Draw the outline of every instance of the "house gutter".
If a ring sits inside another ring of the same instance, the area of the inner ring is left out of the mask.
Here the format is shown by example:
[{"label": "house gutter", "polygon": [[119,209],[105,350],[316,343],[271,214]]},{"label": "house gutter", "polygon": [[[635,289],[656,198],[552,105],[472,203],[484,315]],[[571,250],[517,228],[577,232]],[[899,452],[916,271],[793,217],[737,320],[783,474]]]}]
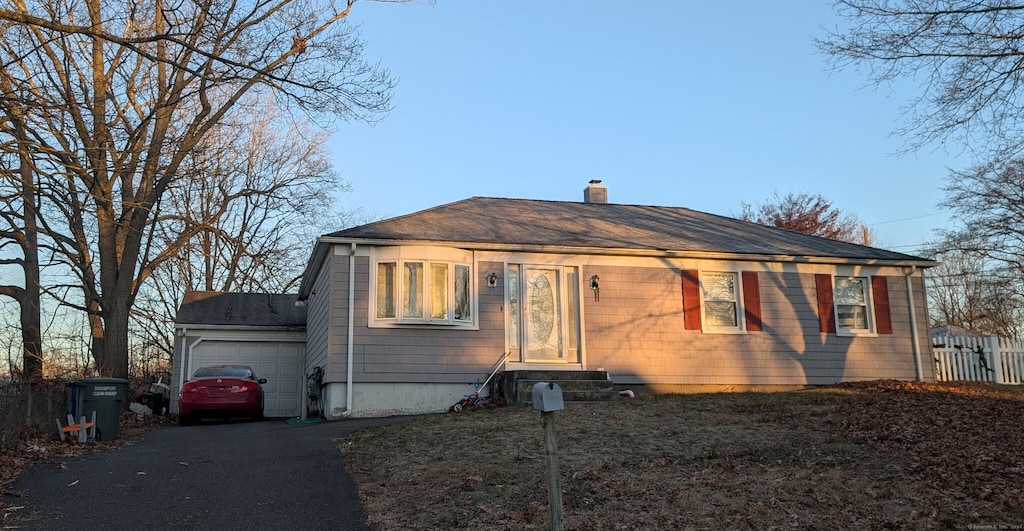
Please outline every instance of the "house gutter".
[{"label": "house gutter", "polygon": [[916,312],[913,293],[912,276],[917,271],[917,266],[910,266],[909,270],[904,274],[906,283],[910,313],[912,346],[914,357],[917,381],[923,381],[923,372],[921,362],[921,358],[920,345],[918,336]]},{"label": "house gutter", "polygon": [[[900,267],[934,267],[940,264],[936,261],[910,258],[906,259],[892,258],[850,258],[831,256],[779,255],[765,254],[688,250],[605,248],[604,247],[498,243],[367,238],[321,237],[317,243],[332,244],[353,244],[388,246],[411,245],[434,245],[484,251],[530,252],[560,254],[588,254],[614,256],[735,260],[740,261],[821,264],[890,266]],[[300,290],[299,298],[303,298],[303,294]]]}]

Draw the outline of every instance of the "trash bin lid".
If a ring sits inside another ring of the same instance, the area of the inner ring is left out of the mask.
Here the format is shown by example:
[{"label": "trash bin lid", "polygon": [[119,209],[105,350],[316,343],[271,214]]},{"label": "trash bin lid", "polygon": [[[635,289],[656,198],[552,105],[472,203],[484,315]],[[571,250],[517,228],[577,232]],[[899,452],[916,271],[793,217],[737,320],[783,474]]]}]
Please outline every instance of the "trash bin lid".
[{"label": "trash bin lid", "polygon": [[77,382],[92,384],[127,384],[130,382],[126,379],[105,377],[92,377],[79,380]]}]

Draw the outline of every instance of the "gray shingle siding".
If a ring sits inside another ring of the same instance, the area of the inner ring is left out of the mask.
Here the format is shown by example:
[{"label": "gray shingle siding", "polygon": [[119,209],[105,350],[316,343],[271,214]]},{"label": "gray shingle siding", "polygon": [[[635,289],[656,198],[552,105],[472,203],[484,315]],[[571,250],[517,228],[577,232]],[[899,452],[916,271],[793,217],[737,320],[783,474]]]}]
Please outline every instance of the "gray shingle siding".
[{"label": "gray shingle siding", "polygon": [[307,376],[313,372],[314,367],[322,367],[326,368],[328,347],[330,308],[334,296],[330,291],[329,281],[333,264],[329,259],[324,264],[316,278],[313,289],[317,294],[306,300],[308,315],[307,320],[306,371]]},{"label": "gray shingle siding", "polygon": [[[898,277],[889,277],[888,283],[894,334],[874,337],[845,337],[819,332],[813,274],[759,272],[764,332],[749,332],[745,334],[719,334],[683,330],[681,297],[674,292],[680,282],[678,270],[654,270],[626,267],[587,268],[585,275],[600,274],[602,281],[601,302],[584,298],[588,366],[606,368],[621,384],[710,384],[723,385],[828,384],[843,381],[881,378],[914,379],[915,371],[909,328],[909,315],[904,280]],[[920,338],[925,341],[924,308],[919,295],[916,301]],[[630,291],[645,293],[652,296],[636,297],[621,296],[612,286],[628,284]],[[923,359],[928,359],[925,343]]]}]

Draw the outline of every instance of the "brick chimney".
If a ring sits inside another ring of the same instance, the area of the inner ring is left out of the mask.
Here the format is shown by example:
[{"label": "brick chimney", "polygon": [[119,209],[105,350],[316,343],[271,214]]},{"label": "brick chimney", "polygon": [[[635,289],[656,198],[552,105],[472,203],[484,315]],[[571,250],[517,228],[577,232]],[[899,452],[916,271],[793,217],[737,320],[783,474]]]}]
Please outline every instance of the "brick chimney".
[{"label": "brick chimney", "polygon": [[607,187],[601,185],[601,180],[591,180],[587,188],[584,189],[584,203],[608,204]]}]

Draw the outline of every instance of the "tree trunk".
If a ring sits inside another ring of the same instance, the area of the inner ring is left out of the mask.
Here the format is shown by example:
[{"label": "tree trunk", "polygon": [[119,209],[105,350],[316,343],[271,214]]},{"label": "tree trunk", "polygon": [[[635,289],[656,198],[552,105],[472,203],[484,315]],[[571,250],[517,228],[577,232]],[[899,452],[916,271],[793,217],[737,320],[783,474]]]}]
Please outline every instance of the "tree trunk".
[{"label": "tree trunk", "polygon": [[25,241],[23,247],[25,284],[24,299],[20,302],[23,351],[23,381],[31,383],[40,382],[43,377],[41,326],[41,299],[40,276],[38,253],[38,231],[35,206],[36,198],[33,168],[30,161],[28,147],[22,143],[20,150],[21,167],[20,171],[23,203]]},{"label": "tree trunk", "polygon": [[111,306],[104,307],[103,316],[102,337],[97,339],[94,328],[93,347],[93,355],[99,375],[104,377],[123,378],[129,378],[128,355],[129,346],[128,337],[130,303],[126,303],[123,298],[115,301]]}]

